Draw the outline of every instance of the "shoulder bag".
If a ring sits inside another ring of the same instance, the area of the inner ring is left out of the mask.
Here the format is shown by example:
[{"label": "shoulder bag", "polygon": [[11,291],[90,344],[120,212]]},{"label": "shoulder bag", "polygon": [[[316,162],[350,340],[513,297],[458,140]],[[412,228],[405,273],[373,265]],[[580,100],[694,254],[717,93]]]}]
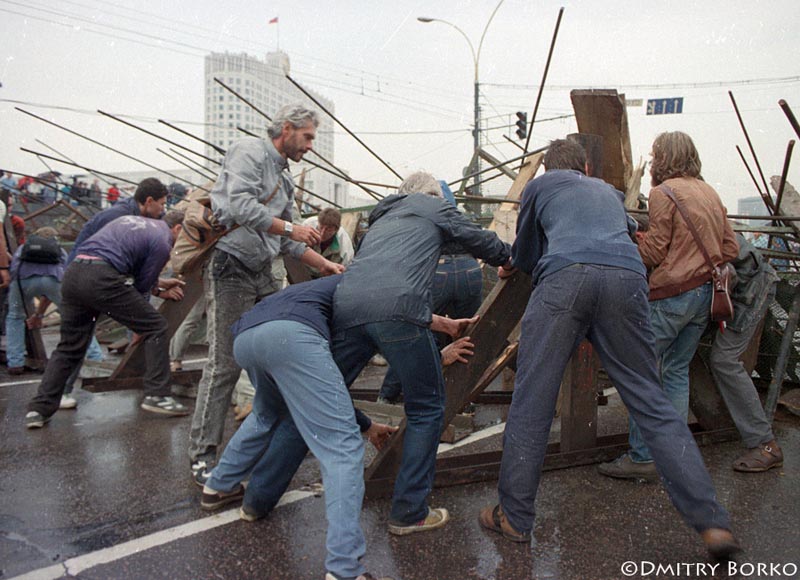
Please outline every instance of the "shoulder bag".
[{"label": "shoulder bag", "polygon": [[730,283],[734,268],[728,263],[717,266],[713,263],[696,229],[684,207],[677,198],[671,188],[662,184],[658,187],[673,202],[686,223],[688,228],[695,240],[711,270],[713,290],[711,304],[711,320],[718,322],[729,322],[733,320],[734,309],[730,294]]}]

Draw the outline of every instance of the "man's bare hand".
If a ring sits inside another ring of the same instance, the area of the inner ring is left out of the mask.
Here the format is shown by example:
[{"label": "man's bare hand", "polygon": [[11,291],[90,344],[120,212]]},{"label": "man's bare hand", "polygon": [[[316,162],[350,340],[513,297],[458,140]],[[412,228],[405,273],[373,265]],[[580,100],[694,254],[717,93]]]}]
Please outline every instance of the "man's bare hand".
[{"label": "man's bare hand", "polygon": [[184,296],[184,292],[182,286],[175,286],[168,289],[159,292],[159,297],[165,300],[169,300],[178,301],[182,300]]},{"label": "man's bare hand", "polygon": [[324,276],[332,275],[336,274],[340,274],[344,272],[346,268],[341,264],[336,263],[329,260],[325,260],[325,262],[319,269],[320,273]]},{"label": "man's bare hand", "polygon": [[479,320],[479,316],[475,316],[467,319],[452,319],[435,315],[434,314],[431,326],[432,331],[445,333],[455,339],[459,338],[468,326],[474,324]]},{"label": "man's bare hand", "polygon": [[160,278],[159,281],[158,286],[167,290],[176,287],[183,287],[187,284],[183,280],[176,278]]},{"label": "man's bare hand", "polygon": [[442,366],[448,366],[456,362],[465,363],[469,362],[466,357],[474,355],[474,344],[470,341],[470,337],[463,337],[448,345],[441,351]]},{"label": "man's bare hand", "polygon": [[370,442],[377,450],[381,450],[392,434],[398,430],[398,427],[394,427],[373,421],[370,427],[366,432],[366,436]]},{"label": "man's bare hand", "polygon": [[503,266],[499,266],[497,271],[499,279],[504,279],[510,277],[517,272],[517,268],[511,267],[510,269],[507,264]]},{"label": "man's bare hand", "polygon": [[43,320],[41,316],[33,315],[26,319],[26,324],[27,328],[32,330],[42,328]]},{"label": "man's bare hand", "polygon": [[8,269],[0,269],[0,288],[7,288],[10,284],[10,275]]},{"label": "man's bare hand", "polygon": [[315,228],[297,224],[293,224],[293,230],[289,237],[293,240],[304,243],[310,247],[315,246],[320,243],[321,237],[319,232]]}]

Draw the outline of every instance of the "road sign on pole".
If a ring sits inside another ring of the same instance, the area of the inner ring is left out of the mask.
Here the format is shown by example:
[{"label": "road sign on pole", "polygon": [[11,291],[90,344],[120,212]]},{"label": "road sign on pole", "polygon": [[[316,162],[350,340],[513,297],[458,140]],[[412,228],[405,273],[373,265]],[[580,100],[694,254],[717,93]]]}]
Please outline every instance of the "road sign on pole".
[{"label": "road sign on pole", "polygon": [[676,114],[682,113],[683,105],[683,97],[678,98],[649,99],[647,102],[647,115]]}]

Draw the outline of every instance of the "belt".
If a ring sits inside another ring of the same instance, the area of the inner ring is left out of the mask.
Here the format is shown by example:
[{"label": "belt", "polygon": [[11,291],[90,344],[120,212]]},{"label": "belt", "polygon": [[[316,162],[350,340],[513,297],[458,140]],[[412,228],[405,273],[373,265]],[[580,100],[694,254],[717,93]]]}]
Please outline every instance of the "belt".
[{"label": "belt", "polygon": [[94,257],[88,258],[90,257],[78,257],[73,260],[76,262],[84,264],[103,265],[109,265],[103,259]]},{"label": "belt", "polygon": [[472,257],[471,254],[465,253],[459,254],[451,254],[441,255],[438,263],[441,264],[461,258],[467,258]]}]

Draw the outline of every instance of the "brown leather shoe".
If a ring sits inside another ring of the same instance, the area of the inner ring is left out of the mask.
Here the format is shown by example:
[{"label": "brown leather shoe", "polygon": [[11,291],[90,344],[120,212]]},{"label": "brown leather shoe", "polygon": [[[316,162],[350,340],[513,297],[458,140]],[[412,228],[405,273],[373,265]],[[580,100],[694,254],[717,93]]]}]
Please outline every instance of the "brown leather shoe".
[{"label": "brown leather shoe", "polygon": [[772,440],[749,450],[733,462],[733,470],[741,472],[763,472],[775,467],[781,467],[783,464],[783,455],[781,450],[776,441]]},{"label": "brown leather shoe", "polygon": [[710,528],[701,532],[702,539],[710,555],[717,560],[724,561],[728,560],[735,554],[742,550],[732,533],[728,530],[720,528]]},{"label": "brown leather shoe", "polygon": [[11,375],[16,376],[21,375],[25,373],[25,367],[23,366],[21,367],[8,367],[8,374]]},{"label": "brown leather shoe", "polygon": [[530,543],[531,539],[531,533],[521,533],[515,530],[510,523],[503,512],[501,506],[498,504],[494,506],[488,506],[482,509],[479,513],[479,522],[481,526],[489,530],[499,533],[505,538],[511,541],[519,543]]}]

